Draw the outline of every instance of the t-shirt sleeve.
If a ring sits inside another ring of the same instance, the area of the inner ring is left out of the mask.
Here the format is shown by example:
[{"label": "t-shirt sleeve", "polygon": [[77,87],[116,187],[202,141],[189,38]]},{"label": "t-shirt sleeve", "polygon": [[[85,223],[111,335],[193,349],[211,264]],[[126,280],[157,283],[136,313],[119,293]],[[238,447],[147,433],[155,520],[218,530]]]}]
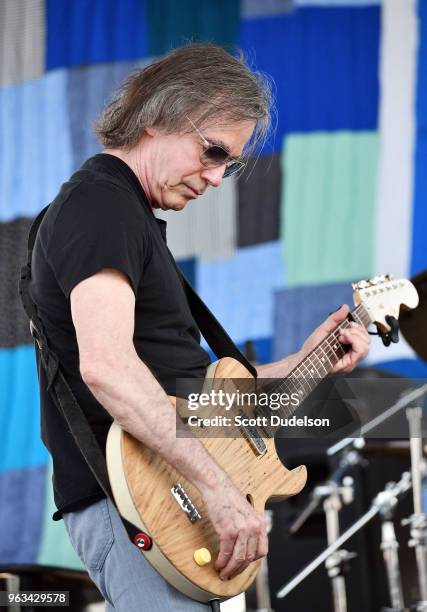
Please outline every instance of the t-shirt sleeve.
[{"label": "t-shirt sleeve", "polygon": [[140,203],[132,194],[114,184],[104,183],[82,183],[77,187],[63,204],[56,218],[47,248],[47,256],[59,284],[67,299],[75,285],[104,268],[118,269],[128,277],[135,295],[142,278],[144,264],[148,254],[149,244],[148,221]]}]

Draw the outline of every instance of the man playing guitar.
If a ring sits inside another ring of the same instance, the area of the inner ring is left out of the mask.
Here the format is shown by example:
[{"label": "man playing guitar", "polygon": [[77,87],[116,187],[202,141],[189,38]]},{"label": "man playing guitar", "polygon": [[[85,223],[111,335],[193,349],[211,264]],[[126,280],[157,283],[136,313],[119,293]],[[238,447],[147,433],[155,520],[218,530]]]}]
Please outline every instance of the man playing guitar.
[{"label": "man playing guitar", "polygon": [[[251,562],[266,555],[268,546],[263,516],[254,509],[197,439],[176,437],[176,413],[167,395],[175,395],[175,380],[180,377],[203,377],[210,360],[200,345],[200,335],[166,245],[165,222],[155,219],[153,209],[181,211],[188,202],[243,168],[246,156],[263,141],[269,128],[271,97],[267,80],[215,45],[197,44],[179,48],[128,78],[100,118],[96,127],[104,152],[91,158],[62,187],[42,221],[33,252],[31,292],[52,348],[58,355],[62,369],[102,448],[112,420],[179,470],[200,492],[221,546],[214,566],[224,582],[244,570]],[[188,599],[161,578],[129,540],[113,503],[103,494],[46,390],[46,380],[41,372],[42,437],[53,457],[56,521],[63,517],[72,543],[107,602],[107,609],[128,611],[203,610],[208,605]],[[261,378],[283,377],[345,318],[350,310],[344,305],[313,332],[296,355],[256,368]],[[338,338],[349,349],[332,371],[349,373],[368,352],[370,338],[363,326],[352,322]]]}]

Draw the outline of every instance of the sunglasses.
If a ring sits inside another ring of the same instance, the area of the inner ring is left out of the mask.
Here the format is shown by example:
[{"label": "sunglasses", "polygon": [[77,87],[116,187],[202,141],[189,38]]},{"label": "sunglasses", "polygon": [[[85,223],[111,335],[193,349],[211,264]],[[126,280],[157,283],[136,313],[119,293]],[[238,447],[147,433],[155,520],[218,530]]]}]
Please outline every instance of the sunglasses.
[{"label": "sunglasses", "polygon": [[234,174],[240,171],[245,167],[246,163],[240,159],[231,158],[228,151],[224,148],[221,145],[209,142],[202,134],[190,118],[187,116],[188,120],[202,141],[205,148],[204,149],[200,156],[201,163],[206,167],[218,167],[224,165],[226,166],[223,176],[225,178]]}]

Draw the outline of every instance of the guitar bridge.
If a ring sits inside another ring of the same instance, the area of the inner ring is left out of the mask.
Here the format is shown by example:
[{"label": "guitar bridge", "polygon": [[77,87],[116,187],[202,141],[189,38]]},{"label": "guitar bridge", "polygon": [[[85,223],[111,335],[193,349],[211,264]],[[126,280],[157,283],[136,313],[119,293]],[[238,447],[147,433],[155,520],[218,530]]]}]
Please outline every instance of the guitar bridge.
[{"label": "guitar bridge", "polygon": [[171,492],[180,507],[186,514],[191,523],[195,523],[196,521],[201,519],[202,517],[186,492],[179,482],[171,487]]}]

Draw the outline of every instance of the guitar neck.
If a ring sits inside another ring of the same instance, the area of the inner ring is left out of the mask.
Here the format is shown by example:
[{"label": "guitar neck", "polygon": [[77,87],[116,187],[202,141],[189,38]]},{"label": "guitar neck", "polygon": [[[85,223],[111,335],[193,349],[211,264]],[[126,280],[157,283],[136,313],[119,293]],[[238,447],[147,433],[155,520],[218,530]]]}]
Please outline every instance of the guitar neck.
[{"label": "guitar neck", "polygon": [[[284,394],[294,398],[298,397],[298,401],[292,402],[273,412],[282,418],[290,418],[301,404],[327,375],[332,371],[334,367],[346,353],[344,346],[339,341],[339,337],[342,330],[350,327],[350,320],[346,319],[320,343],[283,379],[268,386],[268,393],[275,393]],[[351,313],[351,319],[367,328],[371,322],[370,316],[365,308],[360,303]],[[265,407],[259,412],[263,414],[272,414],[269,408]],[[274,433],[279,427],[269,428],[269,433]]]}]

